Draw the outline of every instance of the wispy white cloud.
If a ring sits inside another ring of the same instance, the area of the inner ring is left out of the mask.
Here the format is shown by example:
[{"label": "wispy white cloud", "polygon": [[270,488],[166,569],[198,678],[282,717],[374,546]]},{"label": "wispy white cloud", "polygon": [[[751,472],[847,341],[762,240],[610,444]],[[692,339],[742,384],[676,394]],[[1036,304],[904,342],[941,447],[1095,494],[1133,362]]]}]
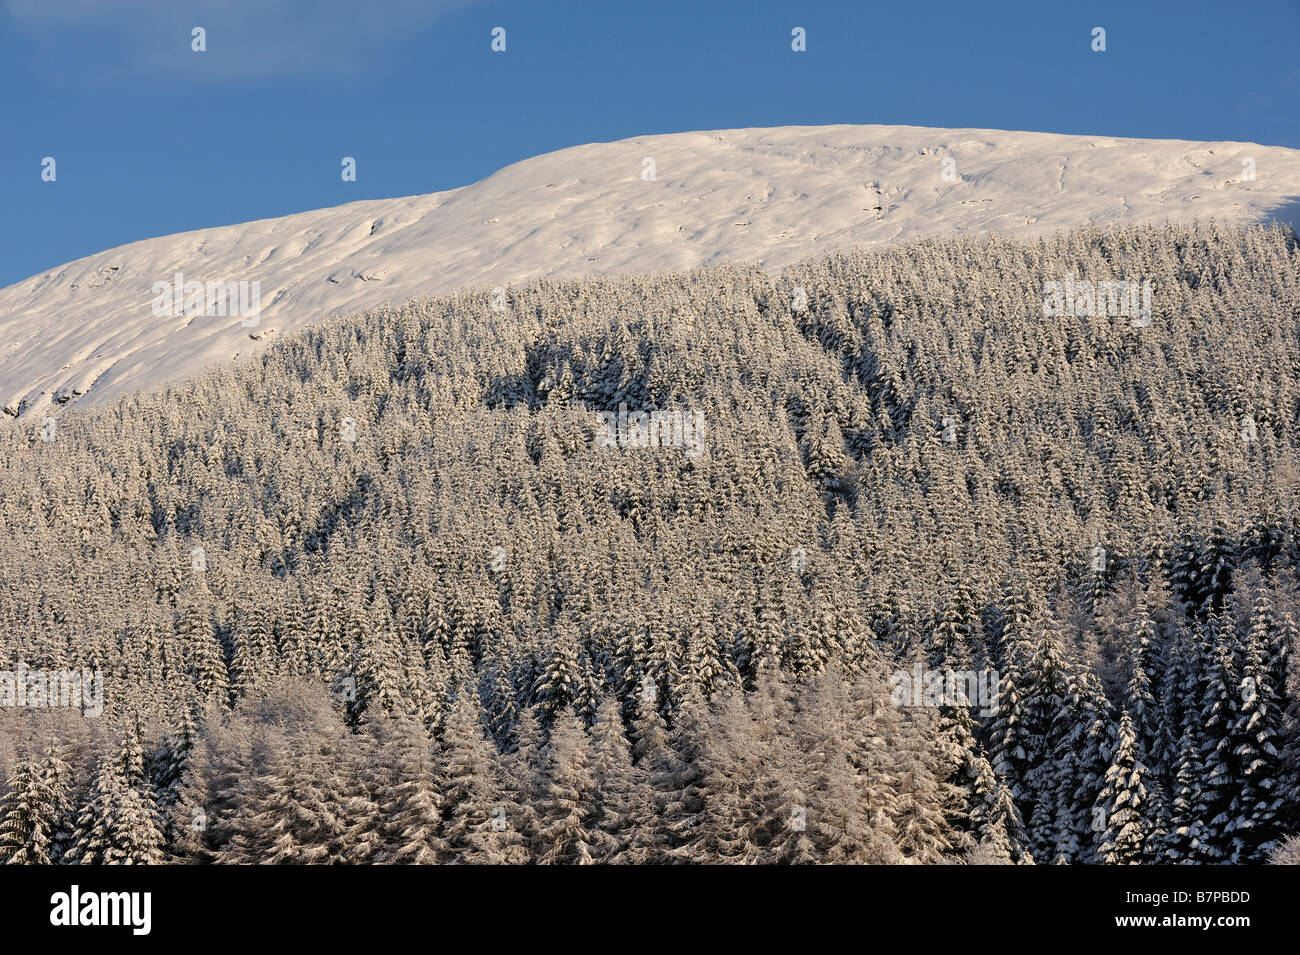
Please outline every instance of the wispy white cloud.
[{"label": "wispy white cloud", "polygon": [[[105,64],[122,68],[134,65],[150,69],[176,67],[214,77],[253,78],[300,74],[354,72],[374,62],[391,42],[427,28],[441,18],[477,4],[483,0],[192,0],[182,6],[171,0],[0,0],[0,9],[16,27],[48,40],[75,33],[99,35],[107,45]],[[197,64],[191,46],[191,30],[202,26],[207,32],[207,52]]]}]

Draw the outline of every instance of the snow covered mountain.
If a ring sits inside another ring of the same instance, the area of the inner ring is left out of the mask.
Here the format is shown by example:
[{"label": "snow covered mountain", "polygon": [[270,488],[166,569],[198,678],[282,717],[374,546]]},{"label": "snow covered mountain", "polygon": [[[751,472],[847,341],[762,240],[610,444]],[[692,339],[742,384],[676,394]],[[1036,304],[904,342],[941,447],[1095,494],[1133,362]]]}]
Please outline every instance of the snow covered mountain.
[{"label": "snow covered mountain", "polygon": [[[279,218],[140,241],[69,263],[0,290],[0,405],[9,416],[29,416],[68,403],[100,400],[253,353],[284,332],[364,307],[471,286],[505,286],[535,277],[675,269],[725,261],[752,262],[774,270],[830,249],[954,233],[1036,234],[1088,224],[1215,220],[1239,224],[1275,218],[1300,226],[1300,150],[1230,142],[1200,143],[982,130],[883,126],[829,126],[682,133],[573,147],[514,164],[475,184],[431,195],[361,202]],[[157,314],[158,283],[171,286],[179,272],[186,282],[259,283],[261,308],[255,324],[238,315]]]}]

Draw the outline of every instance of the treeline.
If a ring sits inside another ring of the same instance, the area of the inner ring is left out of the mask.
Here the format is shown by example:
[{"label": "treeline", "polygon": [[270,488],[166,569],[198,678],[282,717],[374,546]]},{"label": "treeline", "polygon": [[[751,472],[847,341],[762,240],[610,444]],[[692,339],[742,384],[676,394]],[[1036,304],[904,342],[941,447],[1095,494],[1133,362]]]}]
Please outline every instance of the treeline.
[{"label": "treeline", "polygon": [[[254,361],[100,409],[64,411],[51,440],[22,419],[0,436],[0,664],[101,671],[108,686],[100,721],[0,709],[6,853],[35,831],[13,807],[51,805],[58,858],[76,858],[121,819],[151,819],[148,858],[276,858],[256,837],[280,815],[285,858],[340,859],[331,847],[363,839],[357,862],[402,851],[395,792],[355,781],[389,749],[428,769],[392,771],[427,804],[428,859],[441,857],[459,803],[446,774],[474,725],[483,736],[484,793],[507,793],[504,836],[477,801],[468,825],[492,837],[480,858],[542,859],[561,802],[542,812],[555,752],[628,748],[647,833],[607,835],[601,795],[567,796],[584,851],[596,859],[876,861],[987,858],[1048,862],[1254,861],[1300,827],[1294,646],[1299,548],[1295,455],[1300,398],[1300,255],[1290,232],[1205,226],[1082,231],[1034,243],[957,239],[835,255],[773,279],[755,268],[533,284],[510,290],[503,313],[480,291],[365,313],[292,336]],[[889,694],[891,673],[914,664],[999,674],[997,713],[958,704],[876,712],[845,738],[815,731],[808,693]],[[799,783],[823,751],[858,753],[867,732],[889,741],[890,760],[919,752],[917,769],[853,767],[843,783],[913,809],[841,807],[843,825]],[[1067,278],[1152,281],[1151,324],[1115,315],[1043,315],[1043,285]],[[600,414],[620,409],[697,411],[705,424],[700,456],[675,447],[601,447]],[[313,813],[350,819],[348,807],[389,827],[385,836],[316,831]],[[669,737],[664,771],[639,752],[647,698]],[[690,797],[720,821],[707,839],[689,829],[681,779],[718,779]],[[179,847],[174,815],[188,785],[184,811],[210,819],[199,846]],[[309,735],[282,739],[268,699],[311,714]],[[805,744],[778,758],[763,747],[774,726]],[[341,781],[327,771],[335,744],[360,755]]]}]

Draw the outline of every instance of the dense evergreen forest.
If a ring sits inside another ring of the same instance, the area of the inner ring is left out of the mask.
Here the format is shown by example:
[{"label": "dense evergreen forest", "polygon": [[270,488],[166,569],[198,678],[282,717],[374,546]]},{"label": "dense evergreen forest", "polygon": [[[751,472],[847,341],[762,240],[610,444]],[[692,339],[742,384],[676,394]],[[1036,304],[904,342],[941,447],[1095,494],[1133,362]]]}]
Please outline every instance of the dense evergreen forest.
[{"label": "dense evergreen forest", "polygon": [[[1300,852],[1300,711],[1295,643],[1300,626],[1300,248],[1289,230],[1203,226],[1080,231],[1031,243],[961,237],[839,254],[773,277],[754,267],[527,284],[381,308],[290,336],[255,359],[116,404],[0,426],[0,670],[95,670],[103,675],[104,709],[0,706],[0,859],[12,862],[502,862],[1235,863]],[[1148,323],[1105,309],[1044,309],[1045,285],[1078,281],[1151,281]],[[948,692],[924,702],[899,691],[900,672],[995,674],[995,706]]]}]

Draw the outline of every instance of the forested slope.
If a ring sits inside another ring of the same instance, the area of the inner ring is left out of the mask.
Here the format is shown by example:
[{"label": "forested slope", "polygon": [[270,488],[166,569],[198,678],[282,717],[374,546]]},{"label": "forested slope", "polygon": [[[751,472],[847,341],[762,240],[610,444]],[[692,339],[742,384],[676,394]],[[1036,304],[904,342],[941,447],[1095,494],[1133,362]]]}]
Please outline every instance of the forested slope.
[{"label": "forested slope", "polygon": [[[1295,647],[1300,533],[1295,455],[1300,417],[1300,253],[1289,231],[1202,226],[1077,232],[1030,244],[996,239],[933,240],[811,261],[775,279],[755,268],[537,283],[509,289],[503,308],[486,289],[365,313],[297,333],[250,363],[46,423],[21,421],[0,432],[0,661],[5,669],[99,668],[106,682],[104,715],[0,708],[0,856],[16,861],[1007,861],[1068,862],[1255,861],[1300,825]],[[1150,323],[1119,315],[1043,315],[1046,282],[1151,281]],[[912,705],[896,688],[914,666],[997,674],[996,706]],[[637,411],[702,425],[698,445],[636,446]],[[610,442],[602,415],[624,407],[634,428]]]}]

